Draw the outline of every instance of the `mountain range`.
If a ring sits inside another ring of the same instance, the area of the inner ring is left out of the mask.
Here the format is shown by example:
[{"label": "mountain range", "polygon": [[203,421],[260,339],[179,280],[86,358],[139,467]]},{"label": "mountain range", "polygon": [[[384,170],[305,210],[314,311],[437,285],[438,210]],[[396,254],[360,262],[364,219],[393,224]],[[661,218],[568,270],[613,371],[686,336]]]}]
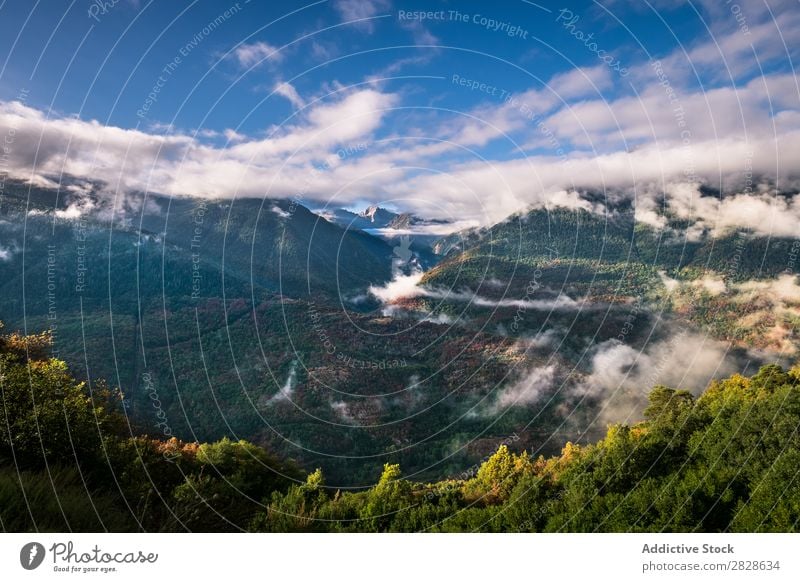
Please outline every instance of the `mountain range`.
[{"label": "mountain range", "polygon": [[434,222],[372,206],[363,212],[315,213],[296,201],[264,199],[215,200],[146,194],[107,195],[98,187],[66,183],[58,190],[8,182],[0,205],[2,318],[8,328],[34,332],[52,329],[56,354],[67,361],[76,375],[90,381],[103,377],[122,388],[128,421],[144,434],[204,441],[228,437],[260,443],[307,468],[322,467],[333,485],[351,487],[369,483],[385,462],[400,462],[409,478],[426,479],[458,474],[516,435],[513,446],[545,454],[557,453],[567,440],[578,442],[604,433],[607,423],[638,417],[647,398],[644,388],[659,382],[699,391],[713,378],[796,354],[800,324],[800,294],[785,261],[799,245],[797,239],[764,237],[748,231],[691,234],[688,221],[669,216],[663,230],[636,222],[634,208],[622,204],[603,214],[582,209],[531,209],[492,226],[457,232],[429,242],[370,234],[377,229],[404,229]]}]

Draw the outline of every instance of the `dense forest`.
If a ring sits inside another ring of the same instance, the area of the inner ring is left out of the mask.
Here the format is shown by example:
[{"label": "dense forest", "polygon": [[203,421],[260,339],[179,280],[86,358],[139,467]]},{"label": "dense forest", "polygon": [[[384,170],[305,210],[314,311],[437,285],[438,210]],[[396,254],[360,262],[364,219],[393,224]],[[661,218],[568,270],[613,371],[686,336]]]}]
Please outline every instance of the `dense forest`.
[{"label": "dense forest", "polygon": [[346,491],[328,488],[321,469],[304,476],[300,468],[249,442],[227,440],[204,444],[159,439],[132,431],[121,394],[101,381],[77,382],[63,361],[50,357],[51,338],[47,334],[28,336],[12,333],[0,336],[0,387],[4,417],[0,423],[0,526],[5,531],[442,531],[447,532],[738,531],[797,531],[800,518],[800,366],[787,371],[776,365],[763,366],[753,377],[734,376],[712,383],[700,397],[663,386],[652,387],[642,423],[610,426],[604,439],[586,447],[566,443],[560,456],[534,458],[517,448],[514,434],[489,457],[449,479],[427,484],[404,479],[399,465],[387,463],[373,488]]},{"label": "dense forest", "polygon": [[[636,223],[632,208],[621,206],[606,216],[582,210],[531,209],[489,228],[452,234],[452,249],[433,260],[409,241],[413,262],[395,242],[339,226],[293,200],[211,200],[140,193],[127,195],[113,211],[98,191],[77,193],[8,181],[0,207],[0,233],[9,252],[0,259],[1,317],[9,328],[52,332],[52,354],[66,362],[77,381],[105,378],[123,391],[128,433],[203,442],[245,439],[309,470],[321,467],[330,488],[359,489],[373,484],[385,463],[400,465],[408,480],[437,482],[483,461],[513,434],[519,438],[512,445],[546,456],[557,455],[566,441],[588,444],[604,435],[606,420],[596,421],[598,412],[608,407],[609,371],[627,377],[630,353],[645,352],[635,370],[656,370],[656,360],[682,357],[674,338],[687,329],[712,355],[693,364],[690,378],[679,385],[668,373],[674,366],[661,366],[664,375],[629,384],[638,418],[645,403],[642,394],[659,381],[699,393],[709,380],[739,369],[751,373],[775,354],[797,354],[800,320],[795,277],[784,272],[799,241],[740,232],[690,241],[678,234],[688,226],[673,218],[664,234]],[[391,287],[392,277],[426,264],[418,295],[379,300],[370,290]],[[537,385],[538,400],[506,398],[535,371],[552,369],[552,383]],[[68,217],[70,208],[92,208],[78,219]],[[602,360],[608,353],[619,356],[617,369]],[[716,358],[709,370],[694,370]]]}]

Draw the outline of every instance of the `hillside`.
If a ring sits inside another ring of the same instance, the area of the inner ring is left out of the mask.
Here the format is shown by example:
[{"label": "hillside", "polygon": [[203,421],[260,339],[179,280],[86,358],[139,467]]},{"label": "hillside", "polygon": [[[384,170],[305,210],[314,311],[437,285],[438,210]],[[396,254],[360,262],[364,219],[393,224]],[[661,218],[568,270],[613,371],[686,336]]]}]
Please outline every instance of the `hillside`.
[{"label": "hillside", "polygon": [[[732,230],[700,236],[690,235],[688,221],[671,220],[662,231],[634,221],[632,209],[623,207],[605,216],[584,210],[540,209],[514,216],[492,227],[445,238],[435,246],[453,248],[443,261],[425,273],[419,284],[434,291],[435,300],[423,299],[421,309],[449,313],[464,313],[464,293],[505,303],[536,299],[575,301],[585,309],[602,308],[611,318],[620,313],[653,311],[687,321],[722,341],[733,342],[740,347],[756,347],[786,354],[797,354],[797,340],[800,336],[800,292],[791,265],[800,248],[799,239],[758,236],[748,231]],[[468,314],[492,312],[489,325],[511,323],[515,310],[497,308],[488,310],[472,300]],[[548,310],[548,324],[563,317],[557,310]],[[526,317],[527,331],[541,330],[541,320],[529,325]]]},{"label": "hillside", "polygon": [[322,474],[311,474],[304,485],[293,485],[287,493],[273,493],[268,510],[257,515],[252,526],[256,531],[555,532],[796,532],[800,521],[800,485],[797,478],[800,412],[800,369],[787,372],[776,366],[766,366],[749,379],[738,375],[713,383],[697,400],[689,393],[658,385],[651,390],[644,421],[631,425],[612,425],[603,439],[584,447],[567,443],[560,455],[548,458],[513,453],[505,444],[481,464],[449,480],[424,485],[403,480],[398,466],[387,465],[377,484],[369,492],[333,494],[323,488]]},{"label": "hillside", "polygon": [[[489,414],[497,386],[523,373],[520,365],[544,360],[526,355],[502,338],[427,321],[387,318],[367,304],[341,303],[389,280],[396,249],[365,233],[342,230],[292,202],[250,200],[221,202],[153,197],[146,202],[129,197],[118,202],[114,220],[105,200],[91,194],[16,186],[3,199],[1,228],[13,253],[0,267],[3,314],[10,329],[53,332],[54,350],[81,379],[104,378],[124,391],[129,418],[139,432],[159,438],[176,435],[186,440],[246,439],[264,444],[307,467],[322,466],[334,483],[363,486],[385,461],[398,461],[421,475],[438,476],[478,460],[515,428],[533,421],[526,443],[553,448],[538,437],[561,430],[555,401],[543,411],[511,411],[500,420]],[[429,443],[424,448],[408,445],[422,441]]]},{"label": "hillside", "polygon": [[[105,378],[124,392],[128,415],[137,432],[159,438],[175,436],[187,441],[248,440],[264,446],[310,470],[320,466],[333,486],[365,486],[385,463],[400,463],[414,479],[437,479],[475,464],[515,433],[518,447],[550,455],[568,441],[585,443],[602,436],[608,423],[641,416],[646,399],[641,386],[663,381],[697,393],[712,379],[772,361],[779,348],[788,356],[796,343],[790,333],[798,323],[788,291],[765,279],[727,282],[723,294],[703,282],[710,270],[699,271],[725,244],[741,246],[735,239],[685,245],[687,260],[671,267],[666,258],[682,255],[621,212],[609,220],[596,214],[563,210],[533,212],[463,236],[464,252],[453,251],[421,277],[424,293],[386,303],[374,291],[394,285],[397,277],[414,279],[427,256],[355,230],[346,231],[291,201],[263,200],[212,201],[184,198],[126,196],[112,203],[92,192],[57,191],[19,186],[9,188],[0,209],[9,258],[0,262],[0,295],[8,328],[36,332],[52,329],[55,353],[82,379]],[[762,262],[741,251],[741,271],[764,263],[775,272],[780,250],[792,241],[771,241],[762,248],[777,255]],[[703,337],[704,328],[734,346]],[[737,303],[747,293],[751,303]]]},{"label": "hillside", "polygon": [[750,378],[737,375],[712,383],[700,398],[662,386],[651,388],[643,422],[611,425],[603,439],[581,447],[568,442],[560,454],[547,458],[520,451],[518,434],[511,435],[493,454],[444,481],[422,482],[404,479],[399,465],[386,463],[376,484],[362,491],[345,491],[327,484],[324,471],[318,469],[304,476],[294,465],[251,443],[226,439],[213,443],[190,443],[132,435],[124,414],[124,399],[100,381],[88,386],[72,378],[63,362],[49,357],[50,339],[46,336],[0,335],[0,354],[6,422],[0,425],[0,518],[4,531],[116,531],[352,531],[653,532],[796,531],[800,520],[798,466],[800,411],[800,370],[767,365]]}]

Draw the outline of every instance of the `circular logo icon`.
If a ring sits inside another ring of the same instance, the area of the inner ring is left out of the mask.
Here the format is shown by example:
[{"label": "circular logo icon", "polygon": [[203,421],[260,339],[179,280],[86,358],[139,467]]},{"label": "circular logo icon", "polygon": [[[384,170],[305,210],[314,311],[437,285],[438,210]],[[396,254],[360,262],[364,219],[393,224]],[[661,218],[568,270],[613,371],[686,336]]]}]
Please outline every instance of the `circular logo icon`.
[{"label": "circular logo icon", "polygon": [[20,562],[23,568],[27,570],[33,570],[40,566],[45,557],[45,549],[42,544],[35,542],[30,542],[23,546],[20,552]]}]

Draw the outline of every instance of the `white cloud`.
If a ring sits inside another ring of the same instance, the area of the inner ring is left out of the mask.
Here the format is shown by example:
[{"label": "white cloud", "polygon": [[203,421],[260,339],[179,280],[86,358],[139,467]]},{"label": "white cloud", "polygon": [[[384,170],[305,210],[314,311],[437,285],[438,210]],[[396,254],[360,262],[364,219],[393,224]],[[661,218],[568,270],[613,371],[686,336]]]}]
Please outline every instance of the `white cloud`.
[{"label": "white cloud", "polygon": [[497,398],[492,409],[496,411],[512,406],[524,406],[536,403],[542,396],[553,389],[556,370],[555,364],[543,367],[536,367],[529,371],[522,379],[511,385],[504,388],[498,393]]},{"label": "white cloud", "polygon": [[[609,193],[623,191],[635,201],[637,220],[660,229],[667,225],[661,209],[698,221],[691,235],[750,225],[760,233],[796,237],[800,198],[776,197],[772,189],[742,189],[746,174],[788,188],[800,182],[800,102],[795,75],[778,73],[753,78],[745,84],[694,88],[681,82],[667,65],[684,55],[678,51],[662,58],[685,118],[683,129],[664,88],[648,62],[636,69],[637,95],[619,89],[612,100],[598,97],[592,83],[605,92],[614,83],[607,67],[589,67],[555,75],[547,84],[514,94],[513,103],[489,95],[465,113],[408,111],[399,94],[386,92],[377,85],[350,91],[333,82],[334,91],[321,101],[306,102],[288,82],[277,85],[276,93],[301,109],[282,126],[269,128],[267,138],[251,139],[228,129],[226,147],[218,147],[181,134],[156,135],[70,118],[52,118],[18,103],[0,103],[0,129],[18,127],[18,139],[9,164],[15,175],[43,184],[62,173],[119,185],[120,190],[152,190],[166,193],[221,197],[245,196],[302,197],[342,205],[376,198],[393,199],[398,207],[430,217],[486,226],[532,206],[559,206],[605,212],[602,205],[585,200],[574,191],[588,189]],[[334,4],[342,18],[366,18],[389,9],[389,2],[340,0]],[[274,47],[263,42],[240,46],[235,57],[244,66],[274,54]],[[723,199],[699,195],[697,185],[702,182],[725,190]],[[337,157],[337,151],[363,142],[369,146],[353,156]],[[782,15],[789,33],[800,27],[800,16]],[[686,127],[691,132],[686,144],[681,134]],[[765,52],[776,53],[774,38]],[[531,155],[519,151],[512,139]],[[754,30],[765,22],[755,19]]]},{"label": "white cloud", "polygon": [[[687,184],[685,176],[688,162],[699,178],[732,188],[741,183],[745,170],[787,183],[800,173],[800,130],[787,129],[776,135],[751,136],[750,142],[726,137],[694,142],[690,159],[684,146],[667,142],[645,145],[634,150],[597,154],[571,153],[566,161],[548,154],[501,161],[459,162],[438,160],[456,147],[452,142],[392,140],[377,143],[370,140],[400,99],[397,95],[366,88],[310,104],[303,113],[262,139],[245,139],[239,133],[226,134],[237,142],[221,149],[180,134],[156,135],[70,118],[47,118],[42,112],[18,103],[0,103],[0,129],[16,128],[16,141],[9,157],[9,173],[45,185],[56,185],[47,177],[63,173],[87,180],[101,180],[127,191],[147,191],[217,197],[262,196],[293,197],[301,193],[310,198],[330,199],[339,205],[374,197],[376,192],[428,217],[491,224],[530,206],[563,206],[603,212],[602,208],[579,197],[573,189],[626,189],[636,201],[637,219],[663,227],[662,206],[682,216],[696,218],[711,230],[750,225],[765,233],[796,236],[800,205],[796,198],[782,198],[758,190],[720,199],[699,196],[696,184]],[[366,142],[370,147],[346,160],[335,159],[336,150]],[[455,135],[466,142],[486,143],[476,130],[462,127]],[[337,161],[324,172],[314,172],[311,165],[332,158]],[[416,172],[418,166],[437,168],[437,172]],[[436,199],[420,196],[419,192],[436,192]]]},{"label": "white cloud", "polygon": [[232,143],[240,142],[246,140],[246,136],[239,133],[232,129],[229,128],[224,130],[223,134],[228,141]]},{"label": "white cloud", "polygon": [[279,48],[262,41],[249,44],[243,44],[234,49],[232,54],[238,63],[243,68],[249,68],[260,64],[269,63],[279,63],[284,60],[285,54],[279,50]]},{"label": "white cloud", "polygon": [[305,102],[299,94],[294,86],[286,82],[280,82],[275,86],[274,91],[277,94],[287,99],[295,108],[300,109],[305,105]]},{"label": "white cloud", "polygon": [[665,271],[658,271],[658,273],[662,283],[669,293],[676,291],[680,286],[680,281],[676,279],[671,278],[667,275]]},{"label": "white cloud", "polygon": [[[410,32],[414,40],[415,45],[419,45],[427,47],[432,47],[439,44],[440,40],[423,25],[421,21],[417,20],[401,20],[399,23],[402,28]],[[426,54],[431,54],[437,51],[432,48],[427,48],[425,55]]]},{"label": "white cloud", "polygon": [[391,303],[399,299],[415,297],[425,295],[426,291],[419,285],[424,274],[419,272],[408,275],[398,275],[391,281],[382,286],[370,286],[368,292],[381,301],[385,303]]},{"label": "white cloud", "polygon": [[726,292],[727,287],[725,283],[720,277],[709,276],[708,277],[704,277],[696,281],[695,283],[711,295],[719,295]]},{"label": "white cloud", "polygon": [[613,339],[595,346],[591,362],[591,373],[572,389],[577,396],[597,399],[603,404],[594,420],[600,427],[615,422],[628,422],[639,417],[647,401],[647,395],[653,386],[661,384],[677,389],[685,389],[697,394],[703,391],[711,380],[730,375],[738,371],[736,362],[729,354],[727,345],[694,332],[683,330],[662,341],[652,342],[640,350]]},{"label": "white cloud", "polygon": [[739,28],[735,26],[736,18],[730,12],[729,21],[735,27],[726,34],[715,33],[711,41],[700,44],[689,52],[689,59],[692,64],[718,80],[737,79],[748,73],[761,70],[769,63],[776,59],[784,60],[792,53],[796,54],[796,47],[800,39],[800,15],[795,7],[776,15],[770,14],[765,8],[762,0],[760,7],[751,6],[746,34]]},{"label": "white cloud", "polygon": [[330,404],[331,408],[337,413],[341,420],[348,424],[357,422],[355,418],[351,412],[349,405],[343,401],[332,401]]},{"label": "white cloud", "polygon": [[596,303],[585,303],[574,299],[563,293],[538,299],[524,298],[493,299],[481,296],[470,290],[464,289],[458,291],[420,286],[424,273],[418,272],[409,275],[399,274],[387,283],[381,286],[369,286],[368,293],[382,302],[389,305],[403,299],[408,299],[416,297],[425,297],[448,301],[465,302],[477,307],[498,308],[512,308],[549,311],[558,310],[583,310],[606,309],[604,305]]},{"label": "white cloud", "polygon": [[390,0],[334,0],[333,7],[340,15],[342,22],[349,22],[369,33],[374,32],[375,25],[373,18],[381,13],[390,9],[391,5]]},{"label": "white cloud", "polygon": [[13,256],[14,250],[0,246],[0,261],[5,262],[10,261]]},{"label": "white cloud", "polygon": [[[773,136],[774,128],[771,122],[772,109],[791,96],[790,90],[794,92],[793,107],[797,109],[797,89],[792,75],[776,75],[769,77],[768,84],[761,78],[754,79],[744,86],[736,88],[728,86],[695,90],[673,88],[677,100],[671,101],[668,92],[659,84],[660,79],[651,68],[638,94],[610,100],[602,98],[579,102],[560,109],[543,122],[560,140],[581,147],[603,151],[624,146],[630,147],[645,142],[667,147],[679,144],[688,136],[690,146],[712,139],[745,140]],[[800,127],[795,124],[781,127],[781,132]],[[678,116],[674,110],[679,107],[683,110]]]},{"label": "white cloud", "polygon": [[326,42],[318,39],[314,39],[311,44],[311,54],[314,59],[318,61],[328,61],[330,60],[339,54],[339,48],[334,42]]},{"label": "white cloud", "polygon": [[392,237],[413,235],[416,236],[443,236],[479,226],[477,222],[473,220],[460,221],[411,225],[411,228],[387,228],[369,229],[369,232],[385,237]]},{"label": "white cloud", "polygon": [[[387,190],[393,197],[413,199],[416,192],[436,192],[439,205],[453,215],[487,224],[497,222],[512,213],[532,206],[561,205],[582,205],[587,203],[567,191],[571,189],[592,189],[606,192],[630,188],[638,203],[643,197],[658,196],[654,185],[672,189],[686,181],[687,162],[691,163],[693,174],[708,183],[717,183],[724,177],[726,187],[733,187],[740,182],[748,165],[753,175],[774,176],[778,167],[780,180],[785,184],[800,174],[800,131],[791,131],[775,137],[763,137],[746,142],[723,138],[695,143],[689,161],[685,148],[679,145],[650,144],[630,152],[623,151],[594,155],[572,153],[566,162],[557,157],[541,156],[493,163],[469,162],[451,165],[447,173],[424,174],[387,186]],[[700,207],[683,206],[681,199],[668,193],[669,204],[708,222],[710,227],[753,226],[764,232],[795,236],[798,202],[793,198],[781,200],[767,195],[743,195],[747,198],[704,201]],[[755,225],[751,209],[764,221]],[[714,216],[718,207],[721,212],[718,221]],[[691,186],[696,191],[698,183]]]},{"label": "white cloud", "polygon": [[727,288],[726,283],[719,277],[710,275],[689,281],[682,281],[671,278],[663,271],[659,271],[658,273],[662,283],[670,294],[682,287],[693,287],[697,289],[701,289],[712,295],[719,295],[726,292]]},{"label": "white cloud", "polygon": [[[241,140],[241,135],[228,132],[227,136],[238,142],[223,148],[218,148],[183,134],[155,135],[132,129],[124,129],[69,117],[48,118],[42,112],[17,102],[0,103],[0,129],[6,134],[12,127],[15,134],[14,146],[7,159],[8,172],[12,177],[30,181],[45,187],[58,187],[51,177],[64,174],[111,185],[123,192],[152,191],[168,194],[222,197],[264,195],[266,186],[273,197],[293,197],[302,189],[309,195],[325,196],[336,190],[334,184],[345,184],[380,169],[366,161],[329,168],[326,172],[314,171],[313,164],[329,158],[340,148],[362,143],[380,124],[382,119],[397,99],[394,94],[365,89],[358,91],[344,91],[314,103],[290,124],[272,130],[269,138]],[[375,191],[367,180],[363,188]],[[386,173],[383,179],[393,179]]]},{"label": "white cloud", "polygon": [[746,295],[758,296],[769,299],[776,306],[800,302],[800,285],[797,284],[797,279],[794,275],[782,274],[776,280],[762,281],[750,281],[736,285],[736,290]]},{"label": "white cloud", "polygon": [[64,210],[55,210],[55,217],[68,220],[74,220],[80,218],[80,217],[89,213],[94,209],[94,202],[89,198],[82,198],[71,204]]},{"label": "white cloud", "polygon": [[291,363],[290,371],[284,384],[278,392],[268,401],[271,403],[282,401],[290,401],[296,387],[297,381],[297,362],[296,360]]},{"label": "white cloud", "polygon": [[698,227],[706,228],[719,234],[734,228],[748,227],[760,235],[792,237],[800,236],[800,197],[796,196],[788,198],[778,196],[775,192],[752,194],[739,193],[721,198],[710,196],[701,196],[697,184],[675,183],[668,185],[666,189],[667,208],[679,217],[695,220]]},{"label": "white cloud", "polygon": [[588,96],[596,96],[613,85],[610,67],[603,65],[587,68],[579,68],[554,76],[547,85],[561,98],[565,100]]},{"label": "white cloud", "polygon": [[271,211],[275,214],[281,218],[287,218],[292,217],[290,213],[283,210],[278,206],[273,204],[270,208]]}]

